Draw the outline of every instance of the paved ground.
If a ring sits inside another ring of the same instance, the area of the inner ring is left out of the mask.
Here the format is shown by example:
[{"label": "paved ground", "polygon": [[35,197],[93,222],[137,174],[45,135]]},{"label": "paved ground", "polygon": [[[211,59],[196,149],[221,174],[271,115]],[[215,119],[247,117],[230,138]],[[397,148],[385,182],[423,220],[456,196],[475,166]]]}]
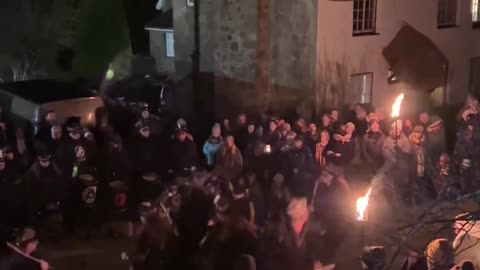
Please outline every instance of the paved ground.
[{"label": "paved ground", "polygon": [[[384,245],[389,247],[389,254],[396,252],[392,247],[396,247],[402,235],[395,229],[407,224],[411,224],[430,206],[426,204],[413,209],[398,208],[393,211],[387,207],[385,200],[381,198],[372,198],[370,205],[370,220],[368,225],[362,228],[360,224],[353,222],[349,231],[337,253],[337,270],[352,270],[361,269],[359,257],[363,245]],[[60,241],[53,240],[42,243],[42,252],[56,270],[66,269],[71,270],[128,270],[128,264],[121,260],[121,254],[128,246],[128,240],[124,239],[103,238],[92,240],[64,239]],[[363,195],[368,188],[369,184],[368,178],[361,169],[357,168],[349,173],[354,194],[348,203],[353,203],[359,195]],[[410,236],[411,241],[409,247],[421,247],[435,235],[442,236],[438,229],[433,225],[426,227],[414,235]],[[393,269],[398,269],[400,258],[395,261]],[[404,246],[400,254],[404,253],[407,247]],[[447,224],[446,231],[451,229]]]},{"label": "paved ground", "polygon": [[42,243],[41,249],[42,253],[52,266],[57,270],[110,270],[128,270],[128,264],[121,260],[121,254],[128,245],[125,240],[117,239],[104,239],[90,240],[66,239],[56,242]]}]

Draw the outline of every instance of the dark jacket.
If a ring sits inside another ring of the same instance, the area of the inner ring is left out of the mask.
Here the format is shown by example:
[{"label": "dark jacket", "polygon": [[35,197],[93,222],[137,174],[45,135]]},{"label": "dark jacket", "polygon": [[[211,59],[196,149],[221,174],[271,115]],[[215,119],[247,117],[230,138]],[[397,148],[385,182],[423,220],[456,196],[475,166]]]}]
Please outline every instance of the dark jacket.
[{"label": "dark jacket", "polygon": [[133,174],[133,169],[131,165],[131,161],[127,152],[123,148],[119,151],[113,151],[105,148],[100,152],[101,161],[98,166],[98,171],[99,175],[101,175],[103,179],[109,182],[113,181],[117,181],[128,182]]},{"label": "dark jacket", "polygon": [[249,136],[248,129],[246,125],[243,125],[239,126],[235,129],[234,136],[236,144],[243,154],[248,144]]},{"label": "dark jacket", "polygon": [[26,258],[18,253],[12,252],[12,253],[5,257],[1,259],[0,260],[0,269],[5,270],[40,270],[40,264],[31,260]]},{"label": "dark jacket", "polygon": [[380,131],[375,133],[370,131],[365,134],[363,143],[362,148],[363,154],[367,161],[372,164],[376,166],[380,166],[383,162],[383,146],[386,136]]},{"label": "dark jacket", "polygon": [[[326,152],[326,161],[331,164],[339,166],[343,166],[348,165],[354,156],[355,144],[355,138],[353,137],[343,143],[337,135],[344,136],[340,134],[335,134],[333,138],[325,150]],[[335,154],[340,154],[338,155]]]},{"label": "dark jacket", "polygon": [[[67,177],[73,175],[73,170],[76,163],[77,165],[81,164],[86,167],[95,167],[95,149],[92,144],[82,137],[78,140],[74,140],[67,136],[58,147],[56,156],[55,157],[58,164],[63,175]],[[83,156],[80,154],[83,152]]]},{"label": "dark jacket", "polygon": [[128,153],[133,166],[133,169],[136,174],[143,175],[141,174],[152,172],[159,172],[160,168],[159,167],[160,163],[159,159],[160,155],[159,151],[160,151],[158,144],[155,139],[151,137],[147,138],[140,135],[136,135],[131,141],[128,145]]},{"label": "dark jacket", "polygon": [[277,132],[271,132],[269,129],[268,132],[265,133],[262,140],[264,144],[267,144],[272,146],[272,148],[276,146],[277,146],[280,141],[281,137],[279,133]]},{"label": "dark jacket", "polygon": [[216,156],[216,161],[215,172],[222,176],[226,179],[230,179],[234,178],[239,175],[242,171],[244,163],[243,162],[243,158],[242,154],[238,148],[234,145],[230,150],[227,145],[223,145],[221,149],[218,152]]},{"label": "dark jacket", "polygon": [[169,156],[170,164],[169,168],[177,172],[183,171],[187,168],[190,168],[198,165],[198,158],[196,144],[192,141],[187,138],[184,142],[181,142],[176,139],[172,141],[170,145]]},{"label": "dark jacket", "polygon": [[35,161],[27,173],[25,178],[28,198],[28,221],[30,225],[35,225],[37,212],[46,208],[48,204],[60,202],[67,198],[68,193],[70,186],[70,182],[62,177],[61,172],[57,165],[52,160],[51,163],[47,168],[43,168],[38,161]]},{"label": "dark jacket", "polygon": [[305,139],[305,144],[309,149],[311,153],[315,153],[316,151],[316,145],[320,137],[320,132],[316,131],[318,132],[314,134],[311,134],[310,132],[306,134]]}]

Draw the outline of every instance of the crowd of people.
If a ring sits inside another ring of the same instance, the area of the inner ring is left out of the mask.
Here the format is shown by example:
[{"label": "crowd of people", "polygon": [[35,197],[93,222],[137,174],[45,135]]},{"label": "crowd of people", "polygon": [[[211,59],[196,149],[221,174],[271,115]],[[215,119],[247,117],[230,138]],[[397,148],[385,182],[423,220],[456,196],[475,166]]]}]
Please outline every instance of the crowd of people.
[{"label": "crowd of people", "polygon": [[[241,113],[233,120],[226,118],[213,125],[210,136],[203,142],[194,137],[185,119],[178,119],[173,129],[166,130],[145,107],[128,136],[120,136],[110,124],[110,117],[105,109],[97,110],[95,127],[81,127],[81,119],[72,117],[59,124],[54,110],[46,112],[44,120],[31,142],[20,128],[11,137],[7,119],[1,119],[0,141],[3,147],[0,153],[0,202],[6,229],[21,227],[40,229],[50,213],[62,213],[64,232],[73,233],[86,227],[87,233],[112,220],[144,224],[136,233],[131,225],[128,234],[135,237],[128,255],[133,269],[256,269],[319,269],[335,263],[335,253],[349,225],[351,207],[342,202],[351,189],[346,174],[350,168],[360,167],[373,175],[383,171],[384,195],[393,208],[399,205],[410,207],[428,200],[449,200],[460,194],[476,191],[479,187],[480,104],[471,95],[458,116],[457,139],[453,153],[447,153],[444,123],[441,118],[428,112],[421,112],[418,117],[391,119],[381,110],[358,104],[350,111],[329,110],[316,121],[308,123],[301,117],[290,123],[277,115],[253,116]],[[18,243],[23,249],[37,241],[34,233],[25,239],[25,230],[21,230]],[[42,261],[42,270],[49,265]]]}]

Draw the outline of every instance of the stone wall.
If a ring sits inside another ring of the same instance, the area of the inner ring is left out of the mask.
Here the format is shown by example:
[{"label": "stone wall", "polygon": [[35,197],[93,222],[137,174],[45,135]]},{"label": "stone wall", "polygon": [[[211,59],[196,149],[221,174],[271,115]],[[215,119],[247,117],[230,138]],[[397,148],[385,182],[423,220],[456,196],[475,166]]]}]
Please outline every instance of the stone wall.
[{"label": "stone wall", "polygon": [[251,82],[255,81],[256,38],[257,0],[224,0],[224,1],[214,1],[214,49],[213,54],[215,75]]},{"label": "stone wall", "polygon": [[[222,117],[236,114],[240,112],[257,113],[261,110],[254,82],[250,82],[218,76],[214,78],[215,90],[215,113],[217,117]],[[276,85],[273,86],[273,90],[276,94],[269,109],[281,115],[289,115],[293,112],[299,112],[298,109],[307,105],[311,106],[310,102],[314,100],[314,96],[297,96],[298,91],[295,89]],[[311,115],[305,115],[308,120]]]},{"label": "stone wall", "polygon": [[149,31],[150,39],[150,50],[151,56],[155,58],[156,66],[157,71],[161,73],[167,73],[171,74],[175,72],[175,57],[167,57],[166,52],[166,32],[162,31],[154,31]]},{"label": "stone wall", "polygon": [[213,72],[214,62],[213,56],[215,44],[215,21],[214,17],[215,9],[215,4],[221,1],[209,0],[201,0],[199,8],[200,38],[200,72]]},{"label": "stone wall", "polygon": [[317,0],[271,0],[271,24],[272,68],[272,84],[308,91],[314,89],[315,75],[317,20]]},{"label": "stone wall", "polygon": [[192,72],[192,60],[191,56],[194,49],[194,11],[193,7],[188,7],[185,0],[175,0],[173,3],[173,20],[174,28],[175,50],[175,61],[176,77],[180,79]]}]

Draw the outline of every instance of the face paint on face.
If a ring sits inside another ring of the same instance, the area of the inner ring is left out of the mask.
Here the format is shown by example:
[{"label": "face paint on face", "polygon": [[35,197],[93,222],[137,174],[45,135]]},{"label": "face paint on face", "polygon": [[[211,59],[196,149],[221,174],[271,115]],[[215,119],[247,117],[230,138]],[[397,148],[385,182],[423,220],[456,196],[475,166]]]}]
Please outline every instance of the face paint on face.
[{"label": "face paint on face", "polygon": [[76,146],[74,150],[75,152],[75,156],[80,160],[85,158],[85,149],[80,145],[78,146]]}]

